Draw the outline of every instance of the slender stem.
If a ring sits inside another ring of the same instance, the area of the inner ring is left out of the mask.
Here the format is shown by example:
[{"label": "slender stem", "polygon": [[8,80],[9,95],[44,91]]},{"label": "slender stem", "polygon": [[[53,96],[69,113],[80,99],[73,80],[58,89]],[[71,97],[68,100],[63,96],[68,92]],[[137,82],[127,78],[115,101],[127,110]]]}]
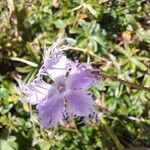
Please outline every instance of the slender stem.
[{"label": "slender stem", "polygon": [[118,77],[106,75],[105,73],[100,73],[102,72],[99,73],[101,77],[102,76],[103,78],[107,78],[113,81],[117,81],[121,83],[129,86],[135,89],[143,90],[149,92],[150,92],[150,88],[142,86],[142,85],[133,84],[133,83],[120,79],[116,78]]},{"label": "slender stem", "polygon": [[[145,91],[150,92],[150,88],[146,87],[145,87],[141,85],[134,84],[124,80],[120,79],[118,79],[118,78],[114,76],[110,76],[106,74],[105,74],[103,70],[100,70],[102,71],[98,74],[104,78],[107,78],[113,81],[117,81],[121,83],[129,86],[135,89],[137,89]],[[83,53],[87,53],[96,58],[101,59],[103,58],[101,57],[100,57],[93,53],[93,51],[86,49],[75,47],[68,47],[68,49],[70,49],[85,52]]]},{"label": "slender stem", "polygon": [[94,54],[91,50],[87,49],[85,49],[77,47],[70,47],[70,46],[66,48],[79,51],[86,53],[90,54],[90,55],[99,59],[101,59],[101,57],[96,55],[97,54]]},{"label": "slender stem", "polygon": [[114,142],[115,143],[118,150],[123,150],[123,146],[118,139],[116,135],[112,132],[104,119],[105,118],[100,118],[100,120],[103,126],[107,132]]},{"label": "slender stem", "polygon": [[30,117],[33,128],[34,133],[36,136],[37,132],[34,121],[32,115],[32,109],[31,105],[29,105],[30,109]]},{"label": "slender stem", "polygon": [[79,136],[80,134],[76,129],[64,128],[60,128],[61,130],[71,132],[77,133]]}]

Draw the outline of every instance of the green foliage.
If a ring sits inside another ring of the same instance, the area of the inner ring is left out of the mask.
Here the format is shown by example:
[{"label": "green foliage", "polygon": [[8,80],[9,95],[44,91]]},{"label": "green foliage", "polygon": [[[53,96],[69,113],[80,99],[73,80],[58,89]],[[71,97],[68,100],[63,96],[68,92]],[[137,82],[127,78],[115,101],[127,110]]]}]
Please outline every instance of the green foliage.
[{"label": "green foliage", "polygon": [[[96,22],[97,21],[87,22],[83,21],[85,20],[79,20],[79,26],[82,28],[79,28],[79,27],[75,29],[73,28],[70,29],[70,33],[73,34],[78,34],[76,41],[77,41],[76,45],[79,47],[83,47],[88,49],[92,49],[95,51],[93,52],[98,52],[100,54],[105,52],[106,53],[108,51],[109,47],[108,43],[105,37],[107,33],[106,33],[104,29],[100,29],[99,23],[98,25]],[[88,46],[87,44],[88,42]]]},{"label": "green foliage", "polygon": [[104,70],[107,75],[114,76],[132,83],[142,85],[150,88],[150,59],[149,46],[150,42],[149,17],[150,3],[145,0],[128,0],[124,1],[120,0],[52,0],[34,0],[30,1],[24,0],[1,0],[0,3],[0,92],[0,150],[27,150],[31,149],[44,150],[54,149],[67,150],[93,150],[100,149],[104,150],[119,149],[142,149],[150,147],[150,93],[143,90],[134,89],[122,84],[117,81],[112,81],[108,79],[103,79],[101,83],[91,88],[91,91],[96,100],[98,113],[98,122],[91,121],[86,123],[81,122],[80,118],[65,120],[58,128],[46,130],[40,129],[39,122],[37,115],[36,109],[31,110],[30,105],[19,102],[17,97],[17,93],[15,89],[17,77],[21,74],[25,82],[31,82],[42,64],[42,55],[44,48],[50,46],[53,41],[65,35],[69,43],[74,46],[74,50],[70,50],[68,55],[71,59],[88,60],[95,62],[95,67]]}]

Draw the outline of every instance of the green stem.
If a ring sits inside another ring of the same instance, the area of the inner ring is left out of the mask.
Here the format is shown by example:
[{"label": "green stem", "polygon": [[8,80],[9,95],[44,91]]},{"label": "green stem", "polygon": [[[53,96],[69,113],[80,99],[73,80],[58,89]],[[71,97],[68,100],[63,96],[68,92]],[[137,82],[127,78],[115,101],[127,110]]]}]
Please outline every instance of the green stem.
[{"label": "green stem", "polygon": [[102,59],[102,58],[93,53],[91,50],[87,49],[85,49],[77,47],[70,47],[70,46],[66,48],[74,50],[79,51],[90,54],[90,55],[99,59],[99,60]]},{"label": "green stem", "polygon": [[120,142],[117,137],[111,130],[104,119],[102,118],[100,118],[100,120],[103,126],[107,132],[114,142],[115,143],[118,150],[123,150],[123,146]]},{"label": "green stem", "polygon": [[[100,76],[104,77],[102,78],[107,78],[113,81],[117,81],[125,85],[127,85],[135,89],[137,89],[145,91],[150,92],[150,88],[146,87],[145,87],[141,85],[134,84],[124,80],[120,79],[118,79],[118,78],[114,76],[110,76],[106,74],[105,74],[103,70],[101,70],[100,74],[99,72]],[[70,49],[79,51],[90,54],[92,56],[96,58],[100,61],[102,58],[103,57],[100,57],[93,53],[93,51],[86,49],[84,49],[76,47],[67,47]]]},{"label": "green stem", "polygon": [[32,107],[33,106],[29,105],[30,109],[30,118],[32,125],[35,136],[37,136],[38,135],[35,125],[32,115]]},{"label": "green stem", "polygon": [[124,80],[120,79],[116,78],[118,77],[106,75],[107,74],[103,73],[103,70],[101,74],[101,72],[99,73],[101,77],[102,75],[103,78],[107,78],[113,81],[117,81],[125,85],[127,85],[135,89],[143,90],[149,92],[150,92],[150,88],[145,87],[141,85],[134,84]]}]

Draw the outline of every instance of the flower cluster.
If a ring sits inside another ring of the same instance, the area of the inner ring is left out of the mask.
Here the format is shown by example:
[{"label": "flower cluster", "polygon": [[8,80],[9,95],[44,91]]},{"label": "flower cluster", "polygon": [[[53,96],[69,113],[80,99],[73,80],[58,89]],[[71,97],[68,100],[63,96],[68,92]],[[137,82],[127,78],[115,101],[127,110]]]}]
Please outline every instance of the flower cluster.
[{"label": "flower cluster", "polygon": [[[35,79],[30,84],[25,84],[20,82],[19,85],[20,89],[24,96],[20,97],[20,101],[29,103],[31,105],[37,105],[36,109],[37,108],[41,122],[41,126],[44,128],[49,128],[54,126],[58,124],[62,120],[68,116],[72,115],[73,117],[79,116],[87,118],[95,116],[95,104],[92,97],[91,93],[89,92],[89,88],[93,85],[99,82],[100,77],[94,73],[95,70],[91,68],[87,63],[80,64],[79,62],[74,62],[66,57],[63,53],[63,48],[60,48],[54,44],[51,48],[45,51],[44,60],[44,64],[40,69]],[[45,77],[52,80],[54,83],[49,83],[44,80]]]}]

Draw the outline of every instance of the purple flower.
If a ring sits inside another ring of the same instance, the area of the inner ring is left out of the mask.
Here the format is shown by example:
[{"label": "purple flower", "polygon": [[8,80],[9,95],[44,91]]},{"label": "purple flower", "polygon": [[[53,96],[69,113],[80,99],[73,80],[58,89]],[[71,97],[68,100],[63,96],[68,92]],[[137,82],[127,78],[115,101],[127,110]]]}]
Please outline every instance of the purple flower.
[{"label": "purple flower", "polygon": [[49,89],[50,89],[51,85],[49,84],[48,84],[41,79],[38,78],[36,79],[29,84],[24,84],[24,83],[20,81],[19,84],[19,88],[17,90],[22,92],[23,94],[23,95],[19,97],[20,101],[29,103],[30,105],[34,105],[39,103],[43,100],[44,100],[46,96],[46,92],[47,94]]},{"label": "purple flower", "polygon": [[72,61],[68,59],[65,55],[62,54],[62,52],[58,52],[53,54],[52,54],[51,58],[50,58],[46,56],[44,60],[43,71],[46,73],[54,80],[59,76],[61,75],[65,75],[67,72],[67,71],[70,67],[72,63]]},{"label": "purple flower", "polygon": [[58,47],[59,43],[60,45],[61,39],[59,42],[59,40],[53,44],[49,49],[45,51],[44,56],[44,63],[40,70],[40,73],[48,74],[54,81],[58,76],[65,75],[66,75],[67,71],[74,63],[64,55],[63,56],[63,52],[64,50],[68,50],[68,49],[67,45],[66,47],[62,46],[63,47]]},{"label": "purple flower", "polygon": [[[100,76],[96,75],[94,70],[87,64],[81,64],[77,62],[76,63],[67,58],[63,53],[61,48],[57,48],[54,44],[52,47],[51,55],[49,57],[49,50],[45,52],[44,59],[44,63],[37,75],[35,80],[28,84],[20,83],[19,85],[21,92],[22,90],[23,96],[19,98],[21,101],[26,102],[32,105],[37,105],[39,115],[41,122],[41,127],[46,128],[52,127],[58,124],[61,120],[65,119],[68,115],[85,117],[87,119],[91,117],[95,117],[95,104],[89,90],[90,87],[99,82]],[[45,82],[43,78],[45,76],[53,80],[53,84],[48,84],[50,83]]]},{"label": "purple flower", "polygon": [[67,77],[63,76],[59,76],[55,81],[55,82],[49,90],[45,100],[38,104],[39,118],[40,116],[42,126],[43,128],[47,128],[55,126],[57,124],[68,115],[77,116],[81,116],[87,118],[96,116],[95,115],[95,104],[93,100],[92,95],[88,92],[88,88],[94,83],[97,82],[97,78],[95,78],[95,75],[91,73],[91,70],[86,70],[79,73],[74,74]]}]

